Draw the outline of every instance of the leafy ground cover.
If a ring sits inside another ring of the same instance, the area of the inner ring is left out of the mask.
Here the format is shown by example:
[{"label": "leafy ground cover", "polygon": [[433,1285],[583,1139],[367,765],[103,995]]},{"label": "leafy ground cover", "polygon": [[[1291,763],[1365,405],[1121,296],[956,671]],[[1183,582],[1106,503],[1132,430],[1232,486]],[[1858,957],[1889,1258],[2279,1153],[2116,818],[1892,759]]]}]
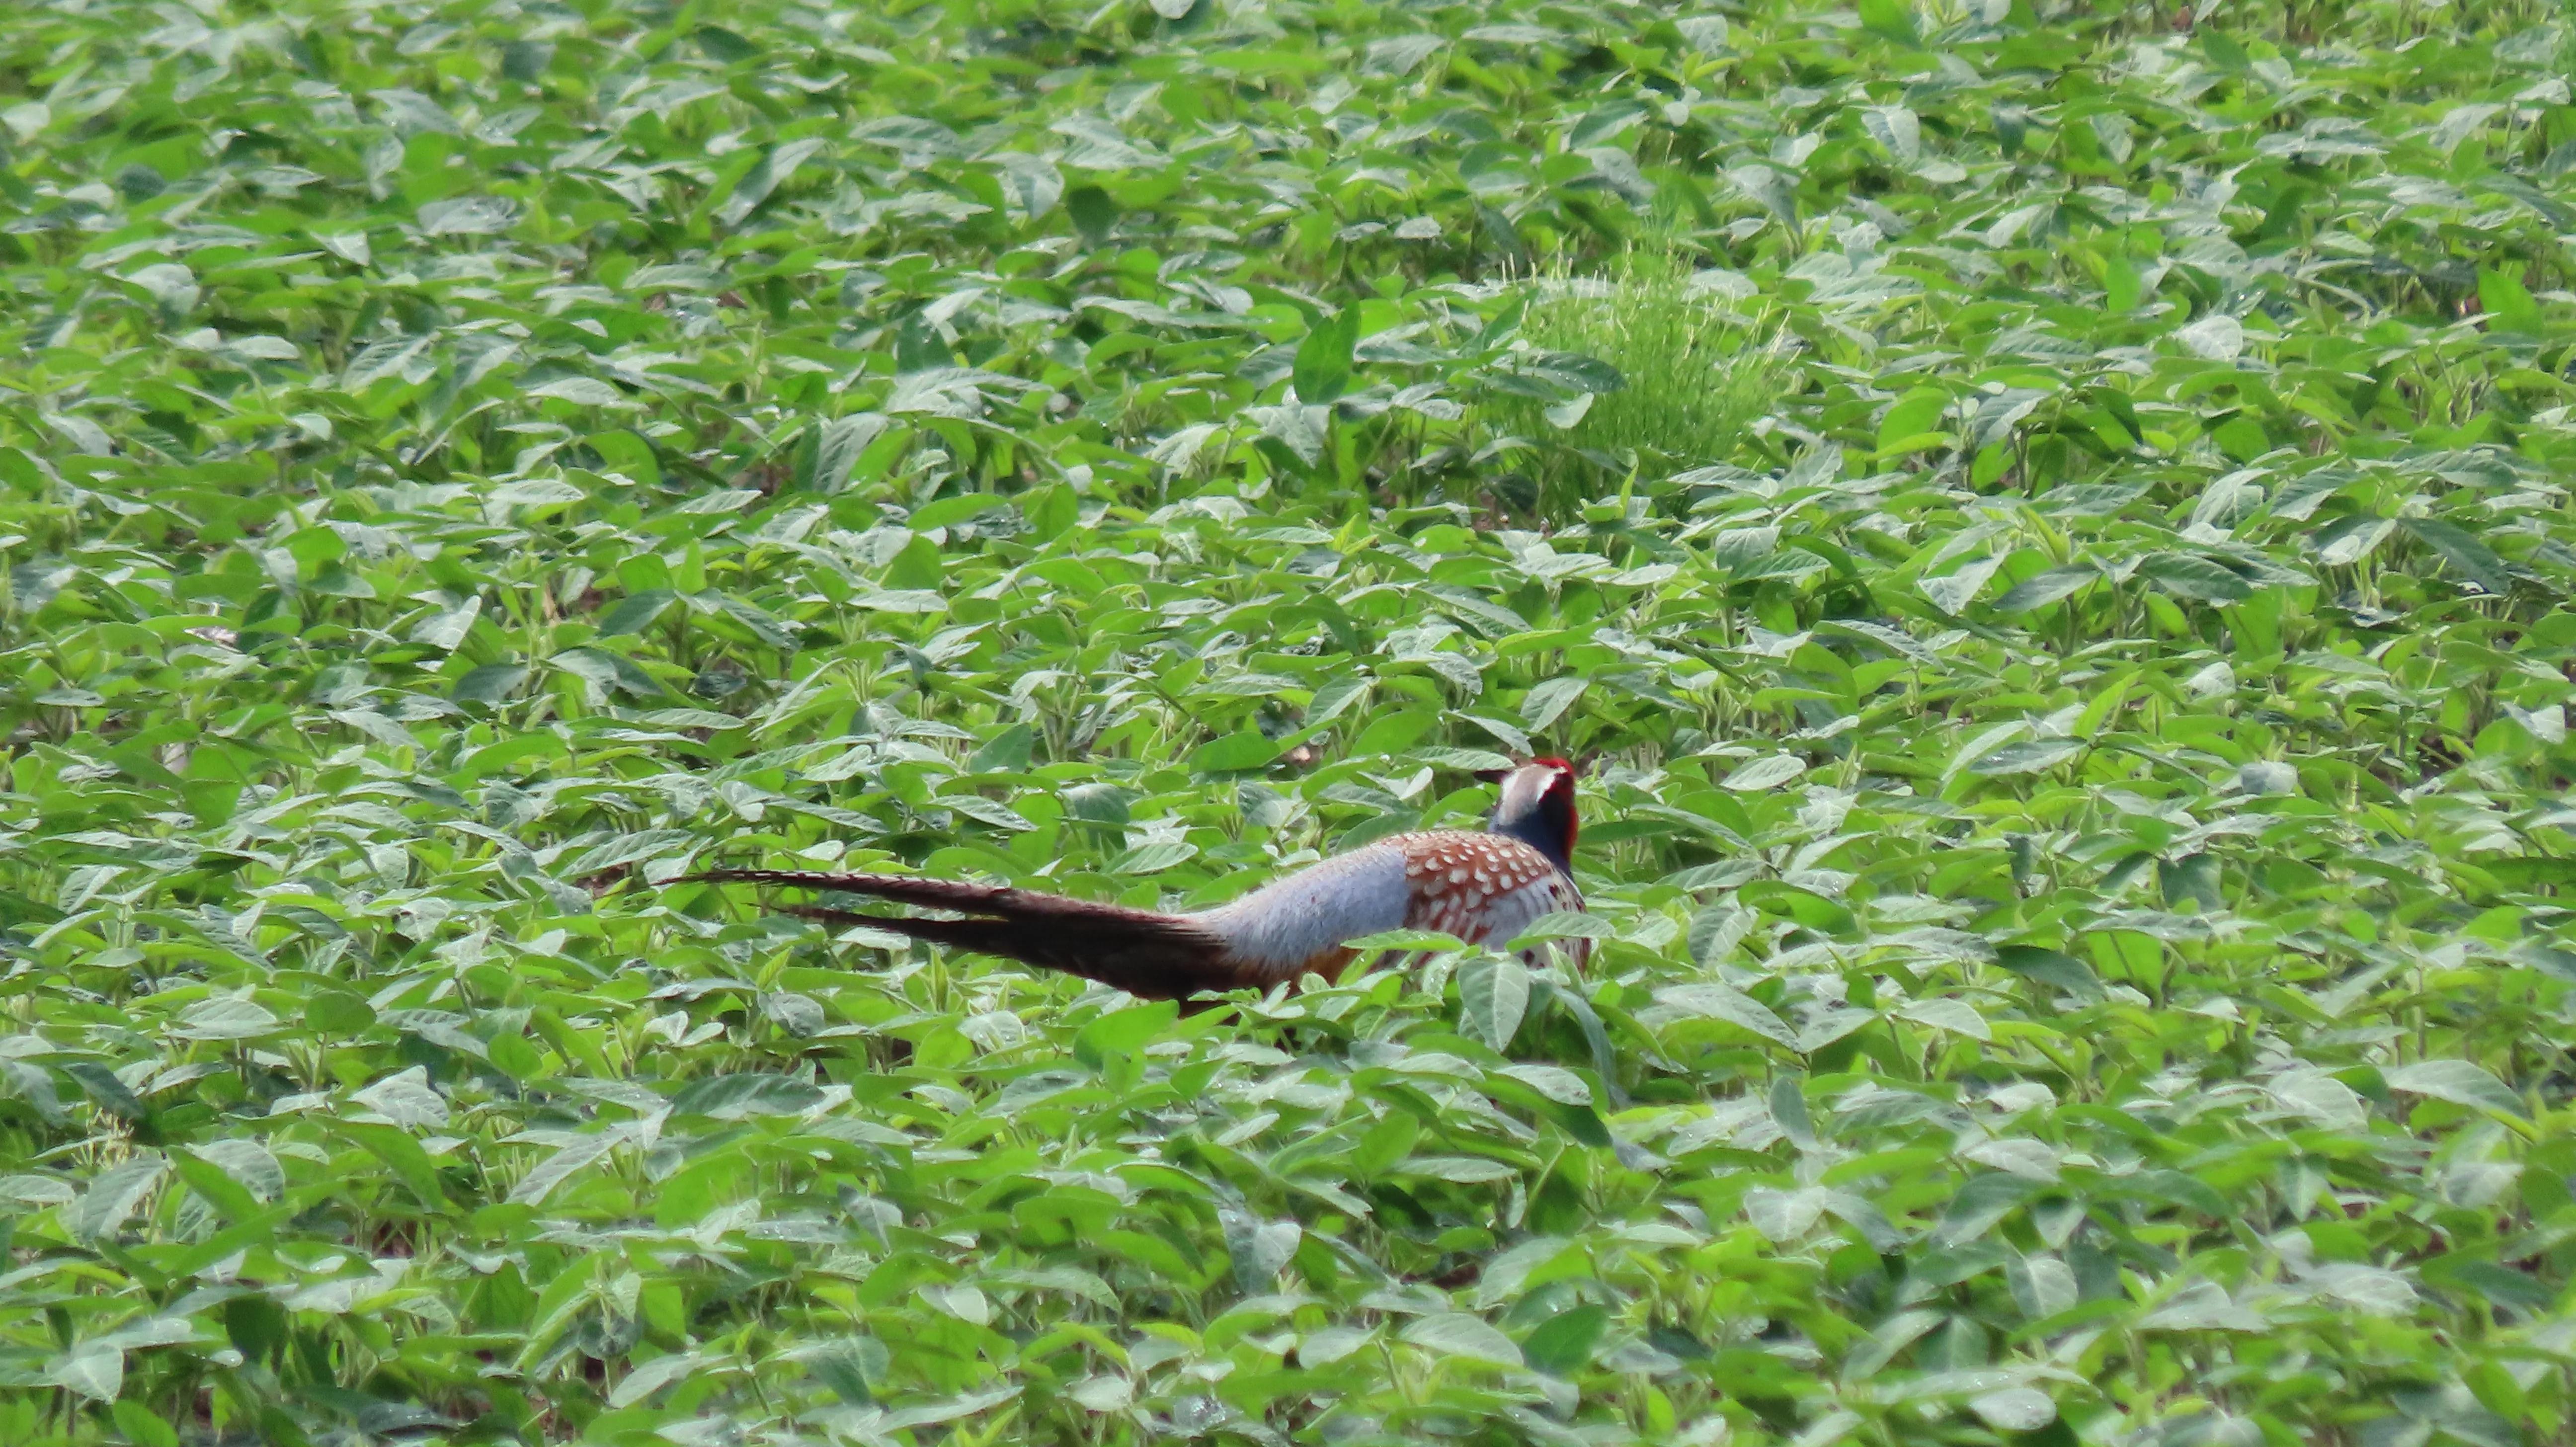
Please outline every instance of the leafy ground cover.
[{"label": "leafy ground cover", "polygon": [[[0,1441],[842,1442],[2543,1443],[2571,1431],[2570,666],[2571,25],[2544,5],[1467,4],[1292,0],[696,5],[61,1],[0,16],[0,1002]],[[1597,756],[1579,865],[1601,939],[1587,978],[1472,955],[1196,1013],[779,919],[672,879],[696,861],[890,865],[1171,906],[1211,903],[1318,852],[1482,807],[1468,769],[1531,748]]]}]

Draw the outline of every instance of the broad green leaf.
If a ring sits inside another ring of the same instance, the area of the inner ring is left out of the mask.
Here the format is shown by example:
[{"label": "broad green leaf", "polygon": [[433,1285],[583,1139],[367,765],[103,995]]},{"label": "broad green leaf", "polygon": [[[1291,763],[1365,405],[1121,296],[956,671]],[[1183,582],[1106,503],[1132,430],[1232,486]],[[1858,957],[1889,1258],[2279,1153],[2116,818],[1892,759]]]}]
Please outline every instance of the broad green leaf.
[{"label": "broad green leaf", "polygon": [[1984,776],[2004,776],[2035,772],[2053,767],[2083,752],[2087,746],[2082,740],[2067,738],[2021,740],[2005,745],[1981,756],[1970,765],[1970,772]]},{"label": "broad green leaf", "polygon": [[1906,392],[1891,405],[1880,421],[1877,432],[1877,449],[1883,455],[1922,449],[1928,439],[1938,434],[1950,401],[1949,394],[1937,388],[1917,387]]},{"label": "broad green leaf", "polygon": [[2422,1061],[2386,1071],[2384,1077],[2389,1088],[2475,1108],[2517,1115],[2526,1113],[2523,1100],[2488,1071],[2471,1061],[2452,1059]]},{"label": "broad green leaf", "polygon": [[1468,962],[1458,973],[1463,1027],[1496,1050],[1506,1050],[1520,1026],[1529,1004],[1531,988],[1527,969],[1514,957],[1487,955]]},{"label": "broad green leaf", "polygon": [[1995,600],[1993,605],[1998,612],[2015,613],[2033,610],[2058,601],[2081,590],[2100,576],[2098,570],[2089,565],[2081,564],[2050,569],[2016,584]]},{"label": "broad green leaf", "polygon": [[1503,1333],[1481,1319],[1464,1313],[1448,1312],[1421,1317],[1403,1328],[1398,1337],[1405,1342],[1439,1356],[1463,1358],[1512,1369],[1525,1365],[1521,1348]]},{"label": "broad green leaf", "polygon": [[1807,768],[1804,762],[1790,755],[1776,754],[1750,760],[1734,769],[1721,781],[1724,788],[1739,792],[1752,793],[1777,789],[1803,774]]},{"label": "broad green leaf", "polygon": [[1657,1005],[1681,1017],[1721,1020],[1783,1045],[1794,1045],[1796,1035],[1776,1013],[1744,993],[1715,980],[1669,986],[1656,990]]},{"label": "broad green leaf", "polygon": [[629,595],[607,610],[599,619],[598,630],[601,636],[613,636],[640,632],[661,617],[677,600],[677,594],[667,589],[648,589]]},{"label": "broad green leaf", "polygon": [[1592,1103],[1591,1089],[1574,1073],[1559,1067],[1537,1064],[1520,1064],[1503,1067],[1502,1073],[1527,1085],[1549,1099],[1563,1104],[1588,1105]]},{"label": "broad green leaf", "polygon": [[1278,744],[1256,730],[1245,730],[1215,739],[1192,753],[1191,762],[1193,769],[1212,773],[1235,772],[1262,768],[1280,753]]},{"label": "broad green leaf", "polygon": [[504,197],[476,195],[429,203],[421,207],[417,220],[422,231],[429,236],[476,235],[506,231],[517,219],[517,207]]},{"label": "broad green leaf", "polygon": [[513,1186],[507,1199],[514,1203],[540,1204],[560,1185],[601,1158],[614,1144],[613,1137],[603,1134],[584,1138],[561,1148],[534,1167]]},{"label": "broad green leaf", "polygon": [[412,1129],[442,1127],[449,1123],[450,1111],[446,1102],[430,1085],[426,1068],[415,1066],[378,1082],[351,1095],[351,1102],[384,1117],[395,1125]]},{"label": "broad green leaf", "polygon": [[1980,1420],[1998,1431],[2033,1432],[2045,1427],[2056,1419],[2056,1406],[2045,1393],[2029,1387],[2012,1387],[1983,1394],[1971,1399],[1970,1406]]},{"label": "broad green leaf", "polygon": [[777,1074],[753,1073],[714,1075],[688,1082],[671,1101],[674,1113],[710,1116],[724,1121],[763,1115],[794,1115],[809,1110],[823,1099],[821,1091],[808,1082]]},{"label": "broad green leaf", "polygon": [[148,1407],[139,1402],[128,1399],[112,1402],[112,1414],[118,1428],[135,1447],[178,1447],[180,1438],[176,1430]]},{"label": "broad green leaf", "polygon": [[2222,603],[2238,601],[2252,595],[2255,586],[2235,572],[2199,555],[2175,552],[2161,552],[2148,557],[2140,567],[2140,573],[2162,589],[2186,598]]},{"label": "broad green leaf", "polygon": [[2012,1172],[1993,1172],[1972,1177],[1960,1190],[1933,1230],[1932,1239],[1940,1245],[1954,1247],[1982,1239],[2040,1188],[2039,1183]]},{"label": "broad green leaf", "polygon": [[1588,687],[1588,680],[1577,677],[1560,677],[1543,681],[1530,690],[1522,705],[1521,714],[1523,721],[1531,731],[1542,731],[1550,727],[1581,697]]},{"label": "broad green leaf", "polygon": [[1332,402],[1349,389],[1353,372],[1353,359],[1361,324],[1359,305],[1354,302],[1315,324],[1298,347],[1291,379],[1299,401],[1310,405]]},{"label": "broad green leaf", "polygon": [[77,1240],[96,1241],[113,1237],[161,1180],[165,1165],[157,1155],[145,1154],[112,1166],[95,1176],[77,1200],[61,1209],[62,1226]]},{"label": "broad green leaf", "polygon": [[46,1363],[43,1376],[45,1382],[68,1389],[79,1396],[100,1403],[114,1402],[122,1389],[125,1375],[122,1351],[102,1342],[92,1341],[79,1344]]},{"label": "broad green leaf", "polygon": [[255,1002],[247,999],[217,997],[190,1007],[182,1013],[176,1033],[188,1039],[222,1041],[258,1038],[276,1030],[280,1023],[272,1013]]},{"label": "broad green leaf", "polygon": [[1542,1322],[1521,1344],[1528,1365],[1561,1377],[1573,1375],[1591,1362],[1595,1349],[1609,1326],[1609,1312],[1598,1303],[1586,1303],[1563,1311]]},{"label": "broad green leaf", "polygon": [[759,163],[737,181],[723,203],[716,208],[715,218],[719,224],[729,227],[737,226],[765,201],[809,158],[824,148],[826,142],[820,138],[809,137],[779,145],[764,155]]},{"label": "broad green leaf", "polygon": [[1196,856],[1197,846],[1181,841],[1161,841],[1141,845],[1123,852],[1107,866],[1109,872],[1119,874],[1154,874],[1173,868]]},{"label": "broad green leaf", "polygon": [[2504,594],[2510,587],[2505,565],[2489,547],[2466,530],[2452,523],[2429,518],[2408,518],[2401,524],[2441,557],[2457,575],[2489,594]]}]

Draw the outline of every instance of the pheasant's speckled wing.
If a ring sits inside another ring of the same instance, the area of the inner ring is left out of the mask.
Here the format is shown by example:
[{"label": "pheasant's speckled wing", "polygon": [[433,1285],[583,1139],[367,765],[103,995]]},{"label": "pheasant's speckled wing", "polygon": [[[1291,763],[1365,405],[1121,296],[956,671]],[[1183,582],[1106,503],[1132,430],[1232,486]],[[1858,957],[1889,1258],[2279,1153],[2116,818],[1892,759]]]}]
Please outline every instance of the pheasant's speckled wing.
[{"label": "pheasant's speckled wing", "polygon": [[[1555,911],[1582,911],[1585,902],[1571,880],[1548,858],[1526,843],[1502,835],[1446,831],[1397,837],[1389,842],[1402,848],[1411,900],[1406,926],[1443,932],[1472,943],[1499,944],[1513,939],[1540,917]],[[1588,941],[1568,941],[1577,969],[1588,957]]]}]

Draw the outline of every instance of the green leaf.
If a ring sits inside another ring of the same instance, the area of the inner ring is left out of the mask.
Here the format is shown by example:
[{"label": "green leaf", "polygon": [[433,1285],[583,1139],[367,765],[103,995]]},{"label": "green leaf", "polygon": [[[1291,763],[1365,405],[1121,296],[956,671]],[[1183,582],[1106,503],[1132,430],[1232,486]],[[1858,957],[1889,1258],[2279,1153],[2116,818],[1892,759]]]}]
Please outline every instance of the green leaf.
[{"label": "green leaf", "polygon": [[1520,948],[1538,942],[1574,938],[1596,940],[1616,938],[1617,928],[1608,921],[1580,911],[1560,910],[1542,915],[1525,926],[1506,946],[1512,948]]},{"label": "green leaf", "polygon": [[1530,1001],[1531,983],[1526,967],[1510,956],[1484,956],[1467,962],[1457,973],[1463,1024],[1467,1031],[1498,1051],[1506,1050],[1519,1029]]},{"label": "green leaf", "polygon": [[[749,171],[740,178],[715,213],[716,222],[727,227],[738,226],[792,176],[798,167],[824,147],[825,141],[815,136],[784,143],[773,148]],[[717,27],[705,27],[700,33],[702,39]]]},{"label": "green leaf", "polygon": [[516,695],[530,676],[530,669],[521,664],[502,663],[477,666],[458,680],[450,695],[458,702],[497,705]]},{"label": "green leaf", "polygon": [[2465,1060],[2441,1059],[2418,1062],[2382,1072],[2388,1088],[2478,1109],[2519,1116],[2527,1113],[2522,1098],[2483,1067]]},{"label": "green leaf", "polygon": [[1549,1317],[1525,1339],[1522,1345],[1528,1366],[1562,1377],[1570,1376],[1591,1363],[1595,1349],[1607,1330],[1610,1320],[1608,1309],[1598,1303],[1585,1303]]},{"label": "green leaf", "polygon": [[142,1122],[149,1119],[151,1113],[141,1100],[108,1068],[96,1061],[76,1060],[64,1063],[61,1068],[89,1098],[104,1110],[131,1122]]},{"label": "green leaf", "polygon": [[2092,970],[2080,961],[2059,951],[2026,945],[2004,945],[1996,949],[1997,963],[2013,973],[2087,1000],[2099,998],[2101,986]]},{"label": "green leaf", "polygon": [[1950,402],[1950,394],[1938,388],[1916,387],[1907,391],[1888,407],[1880,422],[1877,433],[1877,450],[1881,456],[1891,456],[1921,449],[1931,444],[1928,440],[1938,435]]},{"label": "green leaf", "polygon": [[2043,607],[2076,593],[2099,577],[2099,571],[2087,563],[2050,569],[2014,585],[1992,604],[1999,613],[2018,613]]},{"label": "green leaf", "polygon": [[1354,756],[1363,757],[1404,752],[1430,729],[1435,720],[1421,712],[1408,710],[1383,714],[1360,730],[1349,746],[1349,752]]},{"label": "green leaf", "polygon": [[275,1032],[281,1026],[276,1016],[252,1000],[217,996],[199,1003],[182,1012],[175,1034],[188,1039],[206,1041],[227,1041],[259,1038]]},{"label": "green leaf", "polygon": [[445,1099],[431,1086],[426,1067],[416,1066],[392,1075],[352,1094],[352,1102],[406,1129],[443,1127],[449,1122],[450,1112]]},{"label": "green leaf", "polygon": [[1589,1105],[1593,1102],[1590,1088],[1573,1072],[1559,1067],[1540,1064],[1517,1064],[1502,1067],[1499,1073],[1529,1086],[1550,1101],[1568,1105]]},{"label": "green leaf", "polygon": [[1197,847],[1184,841],[1157,841],[1137,846],[1123,852],[1107,865],[1108,872],[1115,874],[1151,874],[1170,869],[1197,856]]},{"label": "green leaf", "polygon": [[646,589],[623,598],[599,618],[598,629],[600,636],[615,636],[638,633],[656,621],[677,601],[678,595],[670,589]]},{"label": "green leaf", "polygon": [[432,237],[493,234],[509,230],[517,219],[518,207],[504,197],[478,195],[431,202],[422,206],[418,214],[418,224],[423,233]]},{"label": "green leaf", "polygon": [[2236,602],[2251,596],[2255,586],[2237,573],[2203,556],[2168,551],[2150,555],[2140,566],[2139,573],[2164,591],[2183,597],[2218,603]]},{"label": "green leaf", "polygon": [[60,1210],[64,1227],[75,1239],[93,1243],[114,1236],[159,1182],[164,1170],[164,1160],[157,1155],[142,1155],[111,1166],[94,1177],[78,1199]]},{"label": "green leaf", "polygon": [[1866,28],[1888,39],[1908,45],[1917,44],[1918,36],[1913,8],[1903,0],[1862,0],[1857,8],[1861,24]]},{"label": "green leaf", "polygon": [[118,1429],[134,1447],[179,1447],[180,1436],[166,1421],[142,1403],[134,1400],[115,1400],[112,1405],[112,1415]]},{"label": "green leaf", "polygon": [[1970,766],[1970,772],[1981,776],[1996,777],[2036,772],[2054,767],[2083,752],[2087,746],[2082,740],[2064,737],[2016,741],[1977,758]]},{"label": "green leaf", "polygon": [[1958,1247],[1984,1238],[2008,1215],[2045,1187],[2041,1183],[2020,1175],[2003,1172],[1991,1172],[1972,1177],[1955,1196],[1930,1235],[1933,1242],[1944,1247]]},{"label": "green leaf", "polygon": [[934,801],[939,806],[951,809],[992,827],[1018,832],[1034,830],[1039,826],[1025,816],[1003,804],[974,795],[950,793],[937,796]]},{"label": "green leaf", "polygon": [[1193,770],[1203,773],[1226,773],[1258,770],[1269,764],[1281,752],[1278,744],[1255,729],[1246,729],[1217,739],[1194,750],[1190,762]]},{"label": "green leaf", "polygon": [[325,989],[304,1004],[304,1027],[328,1035],[352,1035],[376,1024],[376,1009],[345,989]]},{"label": "green leaf", "polygon": [[555,667],[584,680],[589,685],[595,698],[603,698],[612,690],[643,698],[659,698],[665,692],[651,675],[626,657],[606,650],[582,646],[563,650],[547,660]]},{"label": "green leaf", "polygon": [[229,1220],[237,1223],[258,1218],[260,1214],[259,1199],[212,1162],[198,1159],[184,1152],[176,1152],[169,1157],[171,1166],[193,1192]]},{"label": "green leaf", "polygon": [[421,620],[418,628],[412,628],[412,641],[445,651],[456,651],[466,640],[466,634],[474,630],[474,621],[482,617],[482,597],[468,597],[451,608],[443,608]]},{"label": "green leaf", "polygon": [[1013,773],[1026,768],[1032,756],[1035,734],[1024,724],[1015,724],[1000,731],[978,748],[968,763],[969,772],[976,774]]},{"label": "green leaf", "polygon": [[1224,1231],[1237,1285],[1248,1293],[1269,1288],[1294,1254],[1303,1232],[1296,1221],[1261,1221],[1244,1212],[1229,1211],[1224,1213]]},{"label": "green leaf", "polygon": [[1734,768],[1722,781],[1722,788],[1747,793],[1767,792],[1780,788],[1806,772],[1806,763],[1790,755],[1775,754],[1750,760]]},{"label": "green leaf", "polygon": [[2493,551],[2466,530],[2454,524],[2430,518],[2401,519],[2401,525],[2429,547],[2456,573],[2486,593],[2501,596],[2511,589],[2505,565]]},{"label": "green leaf", "polygon": [[80,1344],[46,1362],[43,1378],[46,1383],[66,1388],[77,1395],[99,1403],[115,1402],[122,1388],[124,1375],[123,1353],[113,1346],[94,1341]]},{"label": "green leaf", "polygon": [[1135,1058],[1144,1045],[1167,1031],[1177,1018],[1178,1006],[1170,1001],[1150,1002],[1104,1014],[1078,1032],[1071,1047],[1075,1059],[1090,1069],[1101,1070],[1111,1058]]},{"label": "green leaf", "polygon": [[1521,1349],[1500,1331],[1479,1318],[1464,1313],[1446,1312],[1421,1317],[1408,1324],[1399,1334],[1400,1340],[1438,1356],[1460,1358],[1507,1368],[1519,1368],[1525,1364]]},{"label": "green leaf", "polygon": [[1539,354],[1524,364],[1532,374],[1571,392],[1595,395],[1623,391],[1627,385],[1625,376],[1613,364],[1598,357],[1572,352],[1549,351]]},{"label": "green leaf", "polygon": [[560,1185],[591,1166],[609,1151],[615,1141],[605,1134],[577,1140],[563,1147],[534,1167],[514,1185],[507,1198],[512,1203],[540,1204]]},{"label": "green leaf", "polygon": [[2541,318],[2538,303],[2519,278],[2510,272],[2483,267],[2478,274],[2477,290],[2481,309],[2492,319],[2492,323],[2514,331],[2537,332]]},{"label": "green leaf", "polygon": [[1583,694],[1589,686],[1588,680],[1578,677],[1559,677],[1542,681],[1529,691],[1521,707],[1522,720],[1532,732],[1543,731],[1555,723]]},{"label": "green leaf", "polygon": [[1658,1006],[1680,1017],[1718,1020],[1734,1025],[1782,1045],[1795,1045],[1795,1034],[1777,1014],[1749,996],[1718,980],[1668,986],[1654,992]]},{"label": "green leaf", "polygon": [[565,865],[564,872],[575,879],[638,863],[662,858],[683,857],[700,842],[697,835],[685,830],[660,829],[643,831],[607,841],[574,858]]},{"label": "green leaf", "polygon": [[675,1114],[708,1116],[720,1120],[737,1120],[755,1116],[802,1114],[821,1102],[823,1093],[808,1081],[770,1073],[739,1073],[708,1076],[687,1083],[673,1099],[671,1109]]},{"label": "green leaf", "polygon": [[1352,379],[1355,349],[1359,338],[1361,323],[1359,304],[1352,303],[1313,325],[1295,353],[1291,378],[1298,400],[1309,405],[1332,402],[1348,390]]}]

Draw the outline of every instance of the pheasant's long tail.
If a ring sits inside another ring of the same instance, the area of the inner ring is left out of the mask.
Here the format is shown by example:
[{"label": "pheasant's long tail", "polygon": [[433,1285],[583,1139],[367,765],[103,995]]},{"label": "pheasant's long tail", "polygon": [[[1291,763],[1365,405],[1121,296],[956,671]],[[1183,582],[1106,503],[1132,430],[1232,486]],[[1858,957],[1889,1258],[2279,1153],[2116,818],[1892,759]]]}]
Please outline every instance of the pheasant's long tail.
[{"label": "pheasant's long tail", "polygon": [[1230,954],[1225,937],[1203,921],[1004,887],[902,876],[729,868],[686,876],[674,883],[758,883],[869,897],[960,914],[956,919],[877,915],[823,905],[790,905],[789,913],[839,924],[863,926],[1092,979],[1145,998],[1184,998],[1199,992],[1262,986],[1270,982]]}]

